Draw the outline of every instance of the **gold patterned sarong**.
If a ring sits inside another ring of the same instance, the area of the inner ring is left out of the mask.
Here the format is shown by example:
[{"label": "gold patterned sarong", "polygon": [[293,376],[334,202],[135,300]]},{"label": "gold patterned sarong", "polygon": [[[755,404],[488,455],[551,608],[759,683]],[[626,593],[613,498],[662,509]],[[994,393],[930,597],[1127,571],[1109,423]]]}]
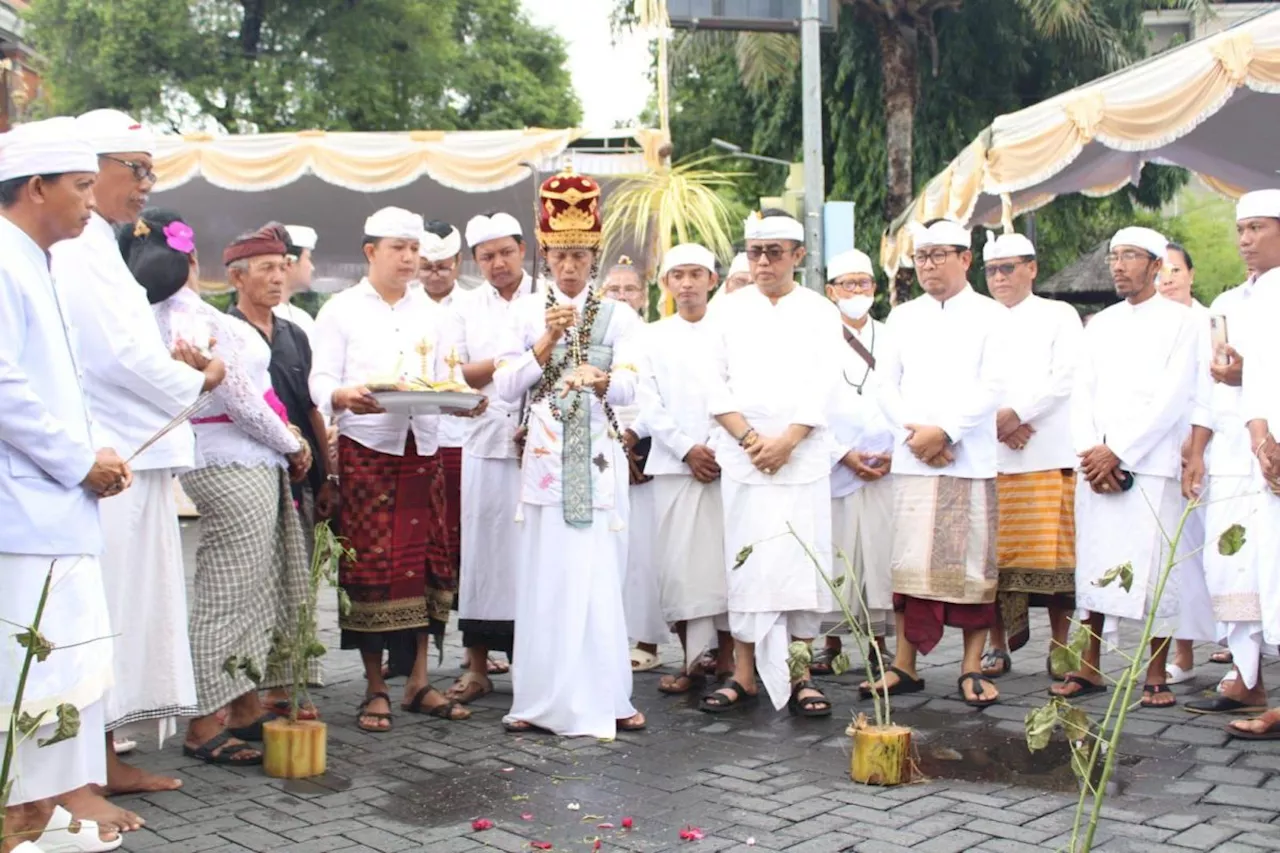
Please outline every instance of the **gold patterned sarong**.
[{"label": "gold patterned sarong", "polygon": [[1033,605],[1070,608],[1073,604],[1075,577],[1075,530],[1074,517],[1075,473],[1069,470],[1054,469],[1047,471],[998,475],[996,482],[999,511],[996,546],[999,575],[999,602],[1010,650],[1016,650],[1026,643],[1029,636],[1029,607]]},{"label": "gold patterned sarong", "polygon": [[988,604],[996,600],[997,574],[992,543],[995,536],[996,498],[994,481],[943,476],[932,477],[895,474],[895,525],[891,565],[894,593],[921,599],[958,604]]}]

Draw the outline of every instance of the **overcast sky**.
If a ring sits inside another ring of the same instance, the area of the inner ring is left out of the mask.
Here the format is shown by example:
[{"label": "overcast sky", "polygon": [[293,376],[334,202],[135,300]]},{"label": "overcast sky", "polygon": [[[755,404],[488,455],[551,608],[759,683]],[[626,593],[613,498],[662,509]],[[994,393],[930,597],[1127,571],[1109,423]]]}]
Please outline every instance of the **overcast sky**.
[{"label": "overcast sky", "polygon": [[635,123],[646,104],[651,85],[647,77],[649,62],[648,46],[645,39],[626,34],[615,46],[608,21],[614,0],[522,0],[525,8],[535,24],[555,29],[567,42],[569,59],[568,66],[584,112],[583,127],[593,130],[610,129],[618,123]]}]

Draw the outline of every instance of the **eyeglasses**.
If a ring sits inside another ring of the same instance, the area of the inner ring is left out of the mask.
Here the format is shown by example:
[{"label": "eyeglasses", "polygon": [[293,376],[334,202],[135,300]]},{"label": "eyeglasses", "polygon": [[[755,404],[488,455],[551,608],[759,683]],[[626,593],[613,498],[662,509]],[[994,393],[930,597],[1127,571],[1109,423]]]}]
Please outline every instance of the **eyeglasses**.
[{"label": "eyeglasses", "polygon": [[426,275],[439,276],[447,275],[454,270],[455,264],[453,260],[436,264],[424,264],[420,266],[420,274]]},{"label": "eyeglasses", "polygon": [[771,246],[767,247],[756,247],[748,248],[745,253],[748,259],[752,261],[756,261],[760,260],[762,256],[767,258],[771,263],[779,261],[786,255],[790,254],[793,250],[777,246]]},{"label": "eyeglasses", "polygon": [[913,253],[913,262],[916,267],[924,266],[927,262],[935,266],[943,264],[951,254],[959,254],[961,250],[957,248],[936,248],[931,250]]},{"label": "eyeglasses", "polygon": [[1127,264],[1138,260],[1149,261],[1155,258],[1149,252],[1127,249],[1119,252],[1109,252],[1106,256],[1106,262],[1110,265],[1120,261]]},{"label": "eyeglasses", "polygon": [[1026,261],[1019,260],[998,264],[989,264],[984,267],[984,273],[987,278],[995,277],[998,274],[1003,277],[1007,277],[1011,276],[1018,266],[1022,265]]},{"label": "eyeglasses", "polygon": [[875,283],[874,279],[868,278],[840,280],[831,282],[831,286],[839,290],[847,292],[866,291],[874,291],[875,287]]},{"label": "eyeglasses", "polygon": [[147,163],[139,161],[130,161],[106,155],[100,155],[101,159],[105,159],[123,166],[131,170],[135,180],[140,183],[146,182],[155,183],[158,178],[151,165]]}]

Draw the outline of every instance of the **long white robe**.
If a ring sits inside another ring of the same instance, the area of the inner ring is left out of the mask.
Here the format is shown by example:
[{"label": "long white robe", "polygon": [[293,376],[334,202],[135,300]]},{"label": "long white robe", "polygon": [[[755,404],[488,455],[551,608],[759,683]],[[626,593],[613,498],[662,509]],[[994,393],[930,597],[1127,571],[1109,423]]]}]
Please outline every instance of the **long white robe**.
[{"label": "long white robe", "polygon": [[[651,481],[630,485],[624,520],[628,530],[628,546],[627,565],[623,589],[625,616],[629,638],[634,643],[662,644],[670,638],[670,630],[662,615],[658,557],[656,541],[657,507],[653,485]],[[652,438],[638,401],[614,410],[621,430],[632,429],[640,439]],[[636,335],[635,357],[640,361],[646,348],[644,341],[650,330],[646,327]]]},{"label": "long white robe", "polygon": [[[627,535],[619,508],[627,502],[627,466],[620,443],[611,436],[604,409],[595,394],[590,396],[592,522],[587,527],[574,527],[564,521],[562,453],[563,429],[545,399],[531,406],[529,432],[522,461],[518,516],[524,563],[517,586],[515,658],[520,662],[513,670],[513,704],[507,720],[525,722],[565,736],[615,737],[617,721],[636,714],[630,700],[632,679],[621,589],[626,565]],[[510,332],[498,356],[494,382],[499,397],[516,405],[544,373],[531,349],[545,330],[545,296],[540,293],[521,298],[512,309]],[[637,377],[634,362],[628,362],[626,339],[642,325],[638,315],[615,302],[602,344],[613,347],[608,402],[625,406],[634,399]],[[590,284],[574,300],[554,289],[555,301],[574,304],[582,313]]]},{"label": "long white robe", "polygon": [[[737,441],[719,426],[714,431],[711,445],[721,466],[730,629],[737,641],[756,644],[756,666],[775,709],[783,707],[789,698],[787,650],[791,637],[815,637],[823,614],[833,609],[833,597],[818,573],[831,565],[830,452],[827,419],[843,343],[839,310],[812,291],[797,286],[774,303],[756,287],[729,294],[718,306],[709,362],[716,377],[708,409],[713,416],[739,412],[762,437],[780,436],[792,423],[812,428],[783,467],[770,475],[756,469]],[[749,547],[748,557],[738,566],[738,557]]]},{"label": "long white robe", "polygon": [[[1194,399],[1197,330],[1193,315],[1186,307],[1154,295],[1136,306],[1124,301],[1097,314],[1086,327],[1082,358],[1077,370],[1072,401],[1072,433],[1077,453],[1105,443],[1120,460],[1120,468],[1135,475],[1131,490],[1115,494],[1098,494],[1081,478],[1076,491],[1077,555],[1076,586],[1079,609],[1107,615],[1103,632],[1113,638],[1119,619],[1142,620],[1155,606],[1157,621],[1155,636],[1171,636],[1176,627],[1180,601],[1178,564],[1174,562],[1159,602],[1154,601],[1159,579],[1170,559],[1165,534],[1173,536],[1181,516],[1180,455],[1183,433]],[[1127,593],[1118,580],[1104,587],[1096,584],[1108,571],[1126,564],[1132,567],[1133,581]]]},{"label": "long white robe", "polygon": [[[1217,638],[1217,628],[1213,614],[1212,600],[1207,586],[1205,556],[1207,507],[1202,506],[1195,509],[1187,516],[1180,545],[1184,556],[1179,562],[1179,623],[1174,635],[1175,639],[1199,642],[1214,642]],[[1189,307],[1196,326],[1196,354],[1194,403],[1183,426],[1184,441],[1188,439],[1199,407],[1199,389],[1204,387],[1212,360],[1212,346],[1210,334],[1210,311],[1194,299]]]}]

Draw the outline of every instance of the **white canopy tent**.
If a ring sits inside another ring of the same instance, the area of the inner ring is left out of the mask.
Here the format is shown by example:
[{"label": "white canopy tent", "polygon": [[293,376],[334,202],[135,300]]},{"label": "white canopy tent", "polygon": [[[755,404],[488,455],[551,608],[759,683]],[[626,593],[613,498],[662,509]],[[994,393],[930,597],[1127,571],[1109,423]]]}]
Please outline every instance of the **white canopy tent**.
[{"label": "white canopy tent", "polygon": [[931,181],[882,237],[881,263],[891,277],[900,266],[910,266],[913,246],[907,224],[946,216],[969,224],[1010,225],[1014,216],[1037,209],[1061,194],[1076,192],[1102,197],[1136,181],[1146,162],[1183,166],[1197,173],[1208,186],[1231,197],[1280,184],[1280,8],[1253,15],[1224,31],[1196,40],[1015,113],[1000,116]]}]

